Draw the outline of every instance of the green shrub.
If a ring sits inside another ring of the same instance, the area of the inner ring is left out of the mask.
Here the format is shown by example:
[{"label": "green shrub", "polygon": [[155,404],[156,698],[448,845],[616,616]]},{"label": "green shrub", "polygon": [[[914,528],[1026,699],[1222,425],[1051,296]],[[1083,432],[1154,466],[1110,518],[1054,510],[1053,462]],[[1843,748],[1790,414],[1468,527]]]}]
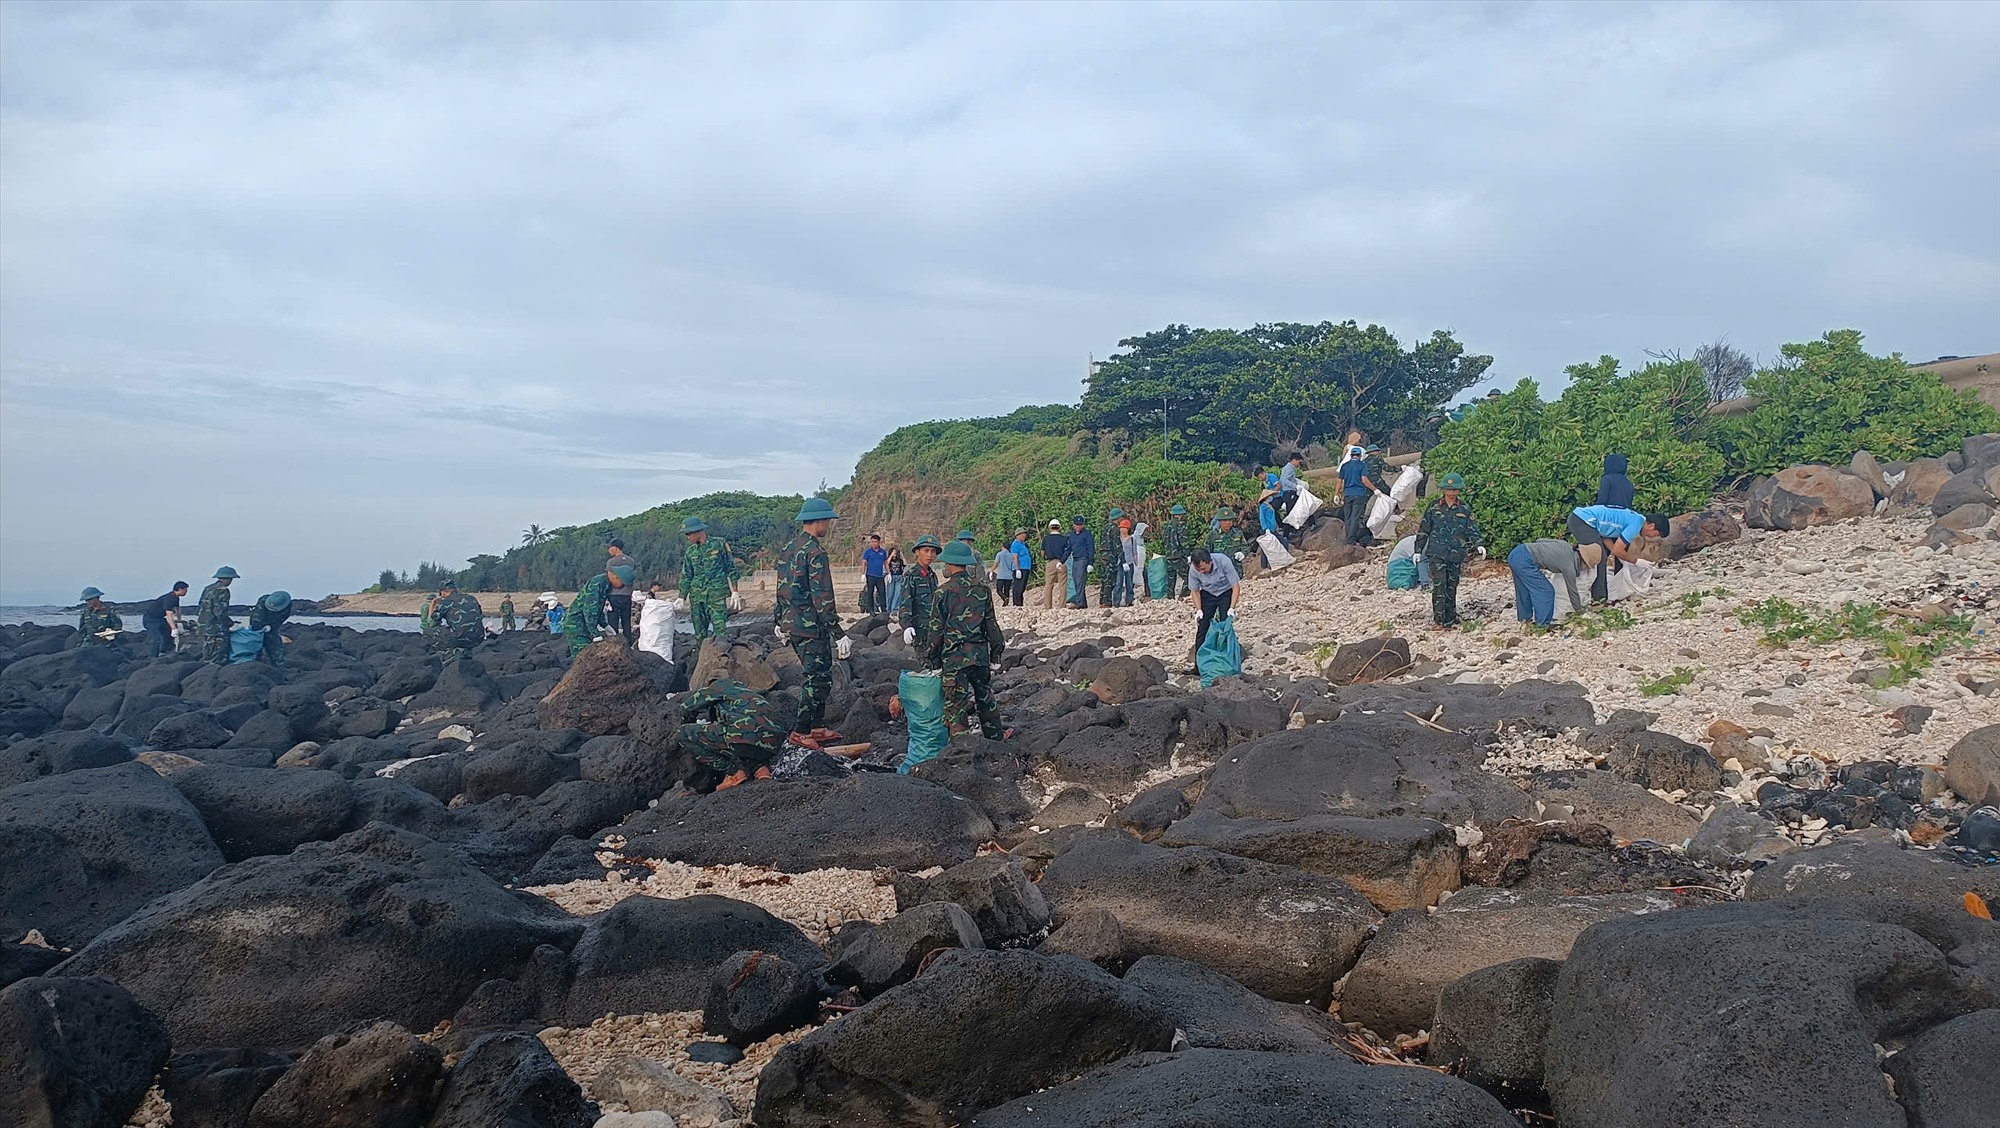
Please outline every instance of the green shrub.
[{"label": "green shrub", "polygon": [[1910,369],[1898,355],[1872,356],[1863,349],[1859,331],[1838,329],[1808,344],[1787,344],[1783,349],[1786,364],[1761,371],[1747,381],[1747,392],[1762,402],[1752,412],[1717,422],[1713,436],[1725,455],[1731,475],[1767,474],[1797,463],[1845,464],[1857,450],[1867,450],[1885,461],[1942,454],[1957,447],[1966,436],[2000,429],[2000,413],[1965,393],[1954,392],[1932,373]]}]

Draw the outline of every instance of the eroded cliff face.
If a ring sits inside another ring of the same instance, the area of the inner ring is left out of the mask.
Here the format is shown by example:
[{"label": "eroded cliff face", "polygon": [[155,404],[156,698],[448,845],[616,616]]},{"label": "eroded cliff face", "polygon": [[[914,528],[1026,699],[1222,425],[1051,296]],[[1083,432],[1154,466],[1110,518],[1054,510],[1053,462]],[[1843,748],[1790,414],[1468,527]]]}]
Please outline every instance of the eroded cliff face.
[{"label": "eroded cliff face", "polygon": [[988,490],[972,484],[929,477],[921,479],[887,479],[855,482],[843,495],[840,507],[842,518],[836,525],[830,548],[836,555],[836,563],[849,556],[857,559],[869,533],[881,533],[886,544],[903,546],[907,555],[909,543],[925,533],[946,541],[963,526],[969,514],[988,499]]}]

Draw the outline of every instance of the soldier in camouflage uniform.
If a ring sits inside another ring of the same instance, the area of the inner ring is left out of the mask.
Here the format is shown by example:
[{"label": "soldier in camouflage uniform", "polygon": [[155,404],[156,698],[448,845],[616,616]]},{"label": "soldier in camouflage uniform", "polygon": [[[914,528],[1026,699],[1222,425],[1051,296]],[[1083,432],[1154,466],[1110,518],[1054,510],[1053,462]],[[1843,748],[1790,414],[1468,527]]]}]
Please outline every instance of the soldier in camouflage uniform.
[{"label": "soldier in camouflage uniform", "polygon": [[781,637],[787,638],[800,660],[804,677],[800,707],[792,738],[795,742],[808,745],[840,738],[838,733],[822,727],[826,705],[831,694],[833,651],[839,624],[829,560],[820,540],[838,517],[830,503],[819,497],[806,498],[797,518],[802,533],[792,541],[780,573],[780,591],[784,598],[773,611]]},{"label": "soldier in camouflage uniform", "polygon": [[634,568],[624,565],[609,565],[606,570],[593,576],[582,586],[563,618],[562,630],[572,658],[595,641],[602,632],[606,622],[605,605],[612,591],[630,587],[635,578]]},{"label": "soldier in camouflage uniform", "polygon": [[1432,577],[1433,623],[1442,630],[1459,625],[1456,598],[1462,566],[1471,550],[1483,543],[1483,533],[1460,494],[1466,485],[1461,474],[1446,473],[1440,480],[1442,496],[1433,500],[1423,513],[1414,550],[1428,562]]},{"label": "soldier in camouflage uniform", "polygon": [[229,615],[230,599],[230,582],[239,575],[233,567],[224,566],[215,573],[214,581],[204,589],[199,601],[197,615],[197,631],[203,660],[219,665],[227,664],[229,653],[229,634],[234,624]]},{"label": "soldier in camouflage uniform", "polygon": [[687,696],[680,705],[683,722],[678,730],[678,746],[689,751],[695,760],[723,776],[716,789],[728,789],[752,779],[770,779],[772,774],[767,763],[788,737],[770,701],[737,679],[722,679]]},{"label": "soldier in camouflage uniform", "polygon": [[900,623],[904,630],[905,641],[919,654],[925,653],[928,645],[930,609],[940,583],[934,564],[940,552],[940,547],[935,537],[927,534],[917,538],[912,547],[912,556],[916,563],[906,569],[903,584]]},{"label": "soldier in camouflage uniform", "polygon": [[1115,506],[1110,508],[1106,526],[1102,535],[1096,541],[1096,557],[1093,563],[1097,576],[1101,606],[1112,606],[1112,593],[1123,564],[1123,534],[1118,522],[1124,515],[1123,509]]},{"label": "soldier in camouflage uniform", "polygon": [[[108,645],[116,640],[116,633],[122,630],[122,619],[114,610],[102,602],[104,592],[92,585],[83,589],[81,593],[83,604],[79,616],[78,630],[81,634],[81,646]],[[101,632],[112,632],[112,637],[102,637]]]},{"label": "soldier in camouflage uniform", "polygon": [[485,632],[482,608],[475,596],[458,591],[455,580],[445,580],[439,584],[438,596],[432,606],[432,631],[429,637],[430,647],[446,665],[456,662],[484,640]]},{"label": "soldier in camouflage uniform", "polygon": [[516,608],[510,596],[503,598],[499,608],[500,628],[501,632],[512,632],[517,629]]},{"label": "soldier in camouflage uniform", "polygon": [[281,628],[288,621],[293,600],[288,592],[279,589],[262,597],[251,607],[246,626],[263,634],[262,659],[275,668],[283,670],[285,664],[285,651]]},{"label": "soldier in camouflage uniform", "polygon": [[1189,566],[1189,554],[1191,549],[1186,522],[1187,510],[1185,506],[1177,503],[1170,508],[1170,517],[1163,530],[1163,554],[1167,561],[1169,577],[1167,588],[1162,598],[1175,599],[1190,593],[1185,579]]},{"label": "soldier in camouflage uniform", "polygon": [[990,587],[975,580],[969,568],[977,564],[977,557],[969,547],[955,541],[938,556],[948,572],[930,607],[926,662],[943,673],[944,721],[953,733],[966,731],[970,712],[977,711],[983,736],[991,740],[1003,740],[1009,735],[1003,728],[991,685],[991,665],[1004,654],[1004,637],[995,615]]},{"label": "soldier in camouflage uniform", "polygon": [[1203,542],[1200,546],[1213,553],[1219,552],[1235,560],[1237,554],[1243,551],[1244,541],[1243,534],[1237,529],[1237,513],[1232,507],[1222,506],[1217,509],[1214,521],[1208,528]]},{"label": "soldier in camouflage uniform", "polygon": [[730,611],[741,608],[740,599],[735,590],[740,577],[737,565],[725,542],[709,535],[705,522],[700,517],[688,517],[682,523],[682,532],[686,538],[681,567],[680,590],[682,598],[688,602],[696,643],[723,629]]}]

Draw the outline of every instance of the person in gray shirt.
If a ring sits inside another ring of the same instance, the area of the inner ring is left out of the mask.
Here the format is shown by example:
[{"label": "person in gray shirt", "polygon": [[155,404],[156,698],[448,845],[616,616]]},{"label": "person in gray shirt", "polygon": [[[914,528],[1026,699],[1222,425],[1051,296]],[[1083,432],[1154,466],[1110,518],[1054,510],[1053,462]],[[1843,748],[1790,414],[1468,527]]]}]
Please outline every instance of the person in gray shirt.
[{"label": "person in gray shirt", "polygon": [[1240,576],[1227,554],[1194,548],[1190,553],[1188,583],[1198,622],[1193,649],[1199,651],[1212,621],[1229,618],[1235,592],[1240,585]]},{"label": "person in gray shirt", "polygon": [[1580,560],[1575,546],[1564,540],[1545,538],[1516,545],[1506,558],[1514,580],[1517,620],[1548,628],[1554,616],[1554,588],[1543,572],[1553,572],[1562,578],[1573,611],[1585,607],[1577,586]]}]

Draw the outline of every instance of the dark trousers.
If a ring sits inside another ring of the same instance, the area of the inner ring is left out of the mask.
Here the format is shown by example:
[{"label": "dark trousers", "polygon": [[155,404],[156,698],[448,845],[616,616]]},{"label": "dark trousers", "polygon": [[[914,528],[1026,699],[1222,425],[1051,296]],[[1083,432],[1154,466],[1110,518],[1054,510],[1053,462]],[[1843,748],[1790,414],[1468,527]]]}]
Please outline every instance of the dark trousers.
[{"label": "dark trousers", "polygon": [[1430,561],[1432,577],[1432,601],[1434,622],[1441,626],[1457,625],[1460,621],[1457,609],[1456,597],[1461,575],[1462,561]]},{"label": "dark trousers", "polygon": [[807,733],[823,725],[825,710],[832,690],[833,634],[829,631],[823,634],[793,635],[792,645],[801,662],[803,678],[800,706],[794,732]]},{"label": "dark trousers", "polygon": [[1024,605],[1024,597],[1028,581],[1028,577],[1024,574],[1017,574],[1015,578],[1010,581],[1006,581],[1006,595],[1011,597],[1011,604],[1017,607]]},{"label": "dark trousers", "polygon": [[1367,527],[1365,519],[1370,499],[1368,495],[1344,497],[1342,515],[1345,532],[1344,541],[1351,544],[1364,544],[1372,541],[1372,536]]},{"label": "dark trousers", "polygon": [[607,625],[629,643],[636,639],[636,633],[633,627],[631,611],[631,595],[627,592],[612,592],[607,598]]},{"label": "dark trousers", "polygon": [[865,613],[885,612],[889,608],[886,593],[886,577],[879,575],[867,575],[864,579],[864,588],[861,598],[861,610]]},{"label": "dark trousers", "polygon": [[1590,598],[1595,604],[1608,601],[1608,581],[1610,554],[1608,546],[1596,529],[1573,512],[1568,516],[1567,527],[1568,534],[1578,545],[1597,544],[1602,548],[1590,589]]},{"label": "dark trousers", "polygon": [[165,620],[144,620],[142,625],[148,638],[149,645],[148,658],[156,658],[169,653],[173,650],[172,634]]},{"label": "dark trousers", "polygon": [[1086,558],[1071,558],[1068,564],[1068,602],[1071,607],[1082,609],[1087,607],[1087,571],[1092,561]]},{"label": "dark trousers", "polygon": [[1197,593],[1202,616],[1195,635],[1194,650],[1198,651],[1205,640],[1211,623],[1218,619],[1224,619],[1228,617],[1233,600],[1234,588],[1218,595],[1204,591]]}]

